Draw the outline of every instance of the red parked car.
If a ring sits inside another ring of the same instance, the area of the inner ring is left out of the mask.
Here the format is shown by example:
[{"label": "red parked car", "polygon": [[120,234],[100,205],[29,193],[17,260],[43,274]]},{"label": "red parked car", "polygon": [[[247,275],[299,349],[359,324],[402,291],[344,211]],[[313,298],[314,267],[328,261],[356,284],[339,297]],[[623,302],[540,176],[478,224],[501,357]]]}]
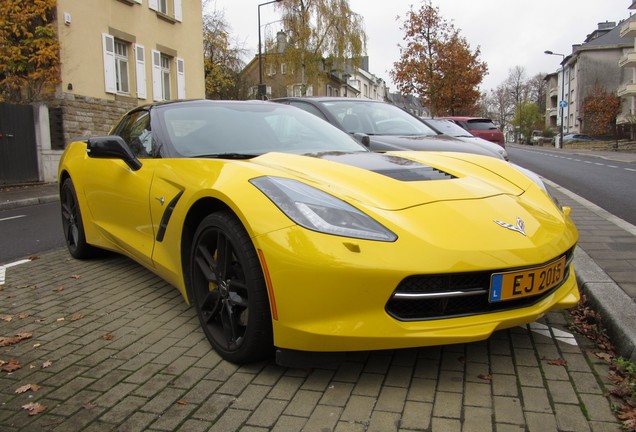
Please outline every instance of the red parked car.
[{"label": "red parked car", "polygon": [[454,117],[439,117],[445,119],[450,120],[462,127],[472,134],[476,136],[498,144],[505,148],[505,140],[503,132],[496,127],[492,120],[485,118],[452,116]]}]

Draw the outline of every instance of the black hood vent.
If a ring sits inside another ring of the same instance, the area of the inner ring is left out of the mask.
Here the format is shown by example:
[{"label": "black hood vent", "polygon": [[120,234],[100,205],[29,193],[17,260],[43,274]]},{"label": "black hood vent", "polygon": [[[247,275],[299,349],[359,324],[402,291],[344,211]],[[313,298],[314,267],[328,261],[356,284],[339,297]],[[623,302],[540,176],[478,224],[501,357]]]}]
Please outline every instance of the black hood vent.
[{"label": "black hood vent", "polygon": [[325,159],[367,170],[401,181],[407,182],[412,181],[449,180],[457,177],[433,167],[408,159],[396,156],[370,152],[348,153],[343,153],[329,152],[309,155],[310,156]]}]

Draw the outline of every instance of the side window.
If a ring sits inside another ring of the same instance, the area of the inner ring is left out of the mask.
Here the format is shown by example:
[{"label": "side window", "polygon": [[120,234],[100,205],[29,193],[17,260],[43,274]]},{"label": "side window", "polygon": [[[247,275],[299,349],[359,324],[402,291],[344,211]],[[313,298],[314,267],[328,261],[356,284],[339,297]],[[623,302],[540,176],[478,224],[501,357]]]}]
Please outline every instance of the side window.
[{"label": "side window", "polygon": [[289,104],[296,107],[315,115],[320,118],[324,120],[327,120],[324,114],[317,109],[317,108],[312,105],[302,102],[294,101],[290,101]]},{"label": "side window", "polygon": [[115,130],[115,134],[119,135],[128,145],[135,156],[142,158],[155,157],[154,147],[155,147],[150,125],[150,114],[146,111],[137,111],[132,113],[125,119],[121,122]]}]

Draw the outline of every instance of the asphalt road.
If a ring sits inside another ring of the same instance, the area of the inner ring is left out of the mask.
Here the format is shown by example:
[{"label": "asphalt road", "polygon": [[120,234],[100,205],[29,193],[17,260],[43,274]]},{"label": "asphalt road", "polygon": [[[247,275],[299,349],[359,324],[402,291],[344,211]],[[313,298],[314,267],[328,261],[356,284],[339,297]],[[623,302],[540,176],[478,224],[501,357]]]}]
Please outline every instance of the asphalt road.
[{"label": "asphalt road", "polygon": [[65,244],[62,230],[59,201],[38,205],[18,208],[10,210],[0,211],[0,265],[56,248],[61,247]]},{"label": "asphalt road", "polygon": [[565,153],[532,147],[522,148],[508,146],[510,161],[531,170],[543,177],[569,190],[601,207],[610,213],[636,226],[636,168],[633,164],[616,161],[605,160],[597,157]]}]

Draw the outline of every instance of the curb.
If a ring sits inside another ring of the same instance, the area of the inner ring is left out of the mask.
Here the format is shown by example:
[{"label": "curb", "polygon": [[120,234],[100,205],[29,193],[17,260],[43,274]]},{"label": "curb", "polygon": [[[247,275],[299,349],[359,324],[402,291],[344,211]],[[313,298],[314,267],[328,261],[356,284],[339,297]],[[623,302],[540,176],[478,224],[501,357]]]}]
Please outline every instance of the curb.
[{"label": "curb", "polygon": [[576,248],[575,252],[574,263],[577,281],[582,292],[587,295],[593,309],[601,314],[604,326],[606,327],[619,355],[636,363],[636,308],[633,301],[594,261],[587,253],[580,248]]},{"label": "curb", "polygon": [[9,210],[18,208],[22,207],[35,205],[47,203],[59,201],[59,195],[50,195],[48,196],[39,197],[33,198],[28,198],[16,200],[12,201],[0,202],[0,211],[5,210]]}]

